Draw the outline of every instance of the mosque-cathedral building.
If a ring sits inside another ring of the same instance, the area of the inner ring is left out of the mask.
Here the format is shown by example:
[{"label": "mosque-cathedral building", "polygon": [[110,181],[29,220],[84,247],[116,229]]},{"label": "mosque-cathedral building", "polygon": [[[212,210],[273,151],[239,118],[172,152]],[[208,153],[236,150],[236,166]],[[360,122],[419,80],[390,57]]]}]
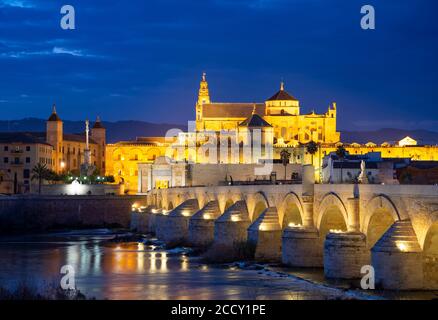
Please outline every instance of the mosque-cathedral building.
[{"label": "mosque-cathedral building", "polygon": [[[247,142],[238,135],[260,129],[265,144],[272,144],[273,154],[262,156],[261,160],[280,159],[280,152],[285,149],[291,154],[290,163],[299,165],[314,163],[317,178],[325,156],[334,151],[342,142],[340,134],[337,130],[337,103],[332,103],[325,113],[318,114],[313,111],[303,113],[298,99],[286,91],[285,84],[281,83],[279,91],[262,103],[227,103],[213,102],[205,74],[203,74],[194,111],[196,118],[194,132],[182,133],[170,140],[163,137],[141,137],[131,141],[123,141],[111,144],[106,144],[106,130],[98,117],[91,129],[90,146],[91,164],[95,166],[100,174],[112,175],[117,183],[123,183],[129,192],[135,193],[142,178],[142,172],[160,158],[166,156],[177,162],[207,163],[206,158],[195,149],[194,155],[189,149],[182,154],[173,149],[186,145],[186,139],[194,134],[200,136],[207,133],[237,132],[237,144],[241,145]],[[62,121],[54,108],[46,123],[46,132],[36,133],[0,133],[0,193],[18,193],[29,192],[31,181],[31,170],[37,163],[41,163],[58,173],[65,172],[77,172],[84,160],[85,134],[64,134]],[[384,143],[380,145],[370,142],[366,144],[342,144],[350,155],[362,155],[372,152],[380,152],[382,158],[406,158],[419,161],[438,161],[438,146],[418,146],[416,141],[408,137],[396,143]],[[249,164],[254,163],[240,156],[228,159],[225,163],[236,164]],[[312,141],[318,144],[318,151],[312,155],[307,152],[305,145]],[[224,163],[222,159],[217,158],[217,163]],[[158,187],[172,186],[170,183]]]},{"label": "mosque-cathedral building", "polygon": [[[196,133],[200,135],[204,132],[234,131],[238,132],[256,127],[272,135],[273,153],[273,159],[280,159],[280,152],[286,148],[291,154],[290,163],[301,164],[313,163],[317,172],[322,165],[323,157],[336,150],[338,146],[342,145],[340,133],[337,129],[337,108],[336,103],[332,103],[324,114],[318,114],[313,111],[306,113],[302,113],[299,100],[286,91],[284,83],[280,84],[280,90],[263,103],[227,103],[213,102],[205,73],[201,80],[197,100],[195,105],[196,125]],[[127,183],[127,189],[136,193],[142,165],[151,164],[160,156],[168,156],[177,161],[191,160],[196,163],[203,163],[207,161],[197,153],[193,157],[186,152],[182,157],[175,152],[170,154],[168,147],[175,144],[175,141],[166,141],[163,136],[158,138],[138,138],[134,141],[122,142],[106,145],[106,173],[114,176],[117,181]],[[362,155],[371,152],[380,152],[383,158],[408,158],[421,161],[438,161],[438,146],[419,146],[415,140],[407,138],[397,143],[390,143],[386,142],[380,145],[370,142],[366,144],[353,143],[349,144],[343,144],[346,150],[352,155]],[[313,156],[306,151],[306,144],[314,140],[318,145],[318,150]],[[236,163],[245,163],[240,156]]]}]

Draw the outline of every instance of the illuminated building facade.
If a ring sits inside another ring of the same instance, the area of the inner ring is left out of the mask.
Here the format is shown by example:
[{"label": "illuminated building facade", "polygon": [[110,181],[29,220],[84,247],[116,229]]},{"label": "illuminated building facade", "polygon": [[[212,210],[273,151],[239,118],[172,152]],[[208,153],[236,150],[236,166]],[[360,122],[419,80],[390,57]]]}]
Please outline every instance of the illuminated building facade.
[{"label": "illuminated building facade", "polygon": [[[322,159],[331,152],[335,151],[340,144],[352,155],[363,155],[372,152],[380,152],[382,158],[408,158],[419,161],[438,161],[438,146],[420,146],[414,139],[407,137],[396,143],[383,143],[379,145],[371,142],[364,144],[353,143],[343,144],[337,128],[337,106],[334,102],[323,115],[313,112],[302,114],[299,100],[286,91],[283,82],[280,86],[280,90],[263,103],[230,103],[212,102],[208,83],[204,72],[201,80],[195,107],[196,120],[191,131],[179,134],[175,139],[166,141],[164,137],[139,138],[135,141],[121,142],[106,146],[106,174],[114,176],[117,182],[123,182],[128,185],[128,190],[135,192],[139,177],[139,165],[152,163],[160,156],[166,156],[173,161],[178,162],[232,164],[257,164],[261,161],[281,158],[281,151],[285,149],[291,154],[290,164],[314,164],[316,177],[319,182],[321,177]],[[257,157],[245,158],[243,150],[249,139],[254,139],[256,130],[260,133],[261,151]],[[220,137],[234,132],[235,137],[227,138],[228,151],[225,156],[219,149],[221,142]],[[312,141],[317,144],[317,151],[313,154],[308,153],[306,145]],[[212,145],[219,146],[212,157],[211,134],[216,135]],[[202,150],[209,143],[210,151]],[[238,146],[237,151],[232,151],[232,146]],[[269,153],[264,152],[271,149]]]},{"label": "illuminated building facade", "polygon": [[240,125],[255,113],[273,128],[274,138],[274,143],[280,142],[295,146],[301,143],[303,144],[312,141],[319,143],[335,143],[340,141],[340,134],[336,129],[336,103],[333,103],[325,114],[317,114],[313,111],[307,114],[301,114],[300,105],[300,101],[287,92],[284,87],[284,83],[281,83],[280,90],[271,97],[262,103],[215,103],[211,101],[208,85],[204,72],[200,85],[196,107],[196,129],[198,132],[207,131],[238,130]]}]

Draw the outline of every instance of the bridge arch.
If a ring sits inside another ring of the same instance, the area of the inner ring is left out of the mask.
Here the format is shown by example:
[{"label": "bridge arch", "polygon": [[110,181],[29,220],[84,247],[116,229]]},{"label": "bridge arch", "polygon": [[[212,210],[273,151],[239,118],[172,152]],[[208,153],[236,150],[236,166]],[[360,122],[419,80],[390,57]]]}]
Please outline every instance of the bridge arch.
[{"label": "bridge arch", "polygon": [[330,232],[347,232],[348,215],[346,207],[341,199],[337,194],[333,193],[327,193],[323,198],[319,206],[318,214],[317,227],[319,231],[321,241],[324,241],[326,236]]},{"label": "bridge arch", "polygon": [[362,231],[367,237],[367,246],[371,249],[374,245],[393,224],[395,222],[401,220],[401,218],[396,206],[393,202],[388,196],[382,194],[374,197],[368,202],[365,208],[365,214],[363,220],[363,224]]},{"label": "bridge arch", "polygon": [[222,193],[217,196],[217,199],[219,203],[219,207],[222,213],[223,213],[236,202],[242,199],[242,194],[239,192],[234,192],[234,194],[231,190],[227,190],[227,192]]},{"label": "bridge arch", "polygon": [[279,220],[282,229],[286,228],[289,224],[302,225],[303,223],[303,207],[299,197],[296,193],[292,192],[286,194],[281,203],[279,207]]},{"label": "bridge arch", "polygon": [[438,222],[436,222],[431,225],[427,231],[426,237],[423,246],[423,269],[424,283],[427,289],[431,289],[438,290]]},{"label": "bridge arch", "polygon": [[255,221],[263,212],[265,210],[270,207],[269,206],[269,201],[266,195],[263,191],[259,191],[253,194],[250,194],[246,197],[246,201],[250,218],[251,221]]}]

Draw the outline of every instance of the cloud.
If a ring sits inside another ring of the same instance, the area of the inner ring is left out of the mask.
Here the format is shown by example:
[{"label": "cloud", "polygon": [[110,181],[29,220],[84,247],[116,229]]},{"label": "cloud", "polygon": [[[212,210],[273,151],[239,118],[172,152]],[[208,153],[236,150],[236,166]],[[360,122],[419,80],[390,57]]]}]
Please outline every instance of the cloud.
[{"label": "cloud", "polygon": [[30,57],[35,56],[50,56],[63,55],[67,55],[75,57],[92,58],[97,58],[101,57],[96,55],[87,53],[82,50],[73,49],[69,49],[61,47],[53,47],[53,50],[25,51],[12,51],[0,53],[0,58],[13,58],[17,59]]},{"label": "cloud", "polygon": [[0,7],[7,7],[26,8],[31,8],[35,7],[28,1],[20,0],[0,0]]},{"label": "cloud", "polygon": [[81,50],[72,50],[60,47],[54,47],[52,51],[54,55],[55,54],[65,54],[74,56],[79,57],[83,57],[88,55],[84,54]]}]

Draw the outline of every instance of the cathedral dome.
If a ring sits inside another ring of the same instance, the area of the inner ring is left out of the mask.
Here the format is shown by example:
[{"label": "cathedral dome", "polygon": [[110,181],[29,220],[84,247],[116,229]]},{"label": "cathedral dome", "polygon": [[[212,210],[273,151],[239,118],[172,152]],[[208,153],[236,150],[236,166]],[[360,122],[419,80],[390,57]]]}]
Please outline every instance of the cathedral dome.
[{"label": "cathedral dome", "polygon": [[280,90],[270,98],[266,101],[298,101],[297,99],[284,90],[284,84],[282,81],[281,85]]}]

